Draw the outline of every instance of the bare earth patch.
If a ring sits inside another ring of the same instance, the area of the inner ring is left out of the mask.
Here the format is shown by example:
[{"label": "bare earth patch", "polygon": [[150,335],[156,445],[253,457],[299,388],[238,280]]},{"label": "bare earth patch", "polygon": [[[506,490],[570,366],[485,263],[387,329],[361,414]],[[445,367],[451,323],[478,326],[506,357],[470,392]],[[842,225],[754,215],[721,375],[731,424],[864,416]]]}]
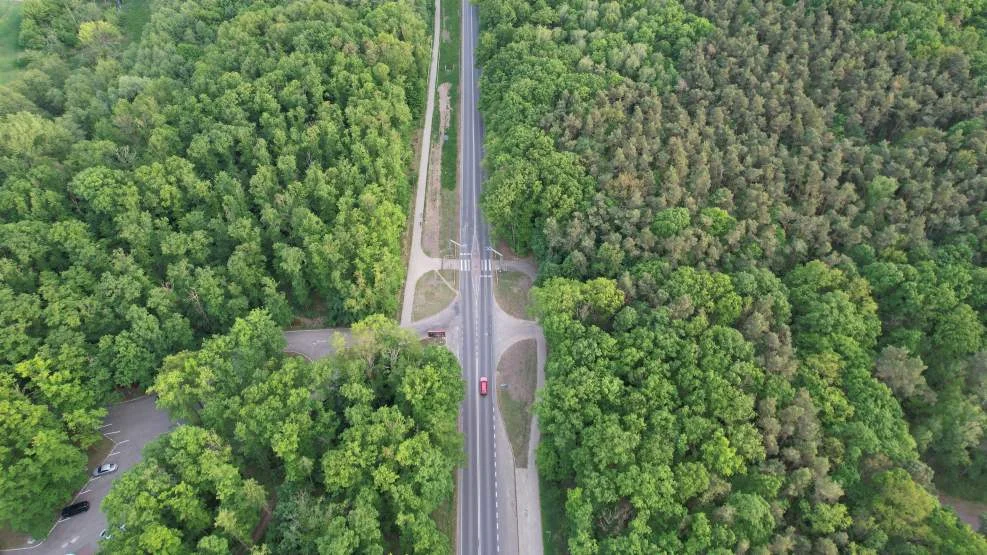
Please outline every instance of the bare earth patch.
[{"label": "bare earth patch", "polygon": [[0,528],[0,549],[9,549],[16,548],[28,545],[27,543],[30,539],[29,534],[20,534],[6,528]]},{"label": "bare earth patch", "polygon": [[495,297],[500,308],[512,316],[522,319],[528,319],[527,309],[529,292],[532,285],[532,280],[525,273],[514,271],[499,272],[495,282]]},{"label": "bare earth patch", "polygon": [[445,270],[443,271],[431,271],[422,276],[418,281],[415,287],[415,294],[412,312],[412,320],[417,321],[436,314],[449,305],[456,297],[455,280],[457,272],[453,270]]},{"label": "bare earth patch", "polygon": [[[968,524],[976,531],[979,527],[980,514],[987,514],[987,504],[977,502],[958,498],[939,493],[938,497],[942,505],[952,508],[960,519]],[[980,530],[981,533],[987,532],[987,530]]]},{"label": "bare earth patch", "polygon": [[439,132],[440,142],[441,144],[441,139],[449,128],[451,112],[450,107],[450,94],[451,84],[447,82],[441,84],[437,87],[439,112],[440,118]]},{"label": "bare earth patch", "polygon": [[496,242],[496,249],[504,256],[505,260],[515,260],[519,259],[524,258],[516,253],[509,245],[507,241],[503,239],[497,239]]},{"label": "bare earth patch", "polygon": [[291,322],[285,329],[290,330],[320,329],[326,327],[325,316],[327,312],[326,303],[316,295],[313,295],[308,304],[307,308],[294,314]]},{"label": "bare earth patch", "polygon": [[537,345],[535,339],[526,339],[516,343],[508,348],[501,357],[497,367],[497,383],[499,388],[497,394],[498,404],[514,454],[516,468],[527,468],[533,403],[537,384]]},{"label": "bare earth patch", "polygon": [[292,323],[288,326],[287,330],[318,329],[324,327],[324,319],[321,317],[309,317],[301,315],[295,315]]},{"label": "bare earth patch", "polygon": [[441,185],[442,159],[443,148],[446,146],[443,139],[449,127],[450,121],[450,83],[442,83],[437,87],[439,115],[438,141],[430,151],[429,170],[422,233],[422,248],[428,256],[439,257],[445,247],[443,238],[447,230],[443,229],[444,201],[448,201],[448,196],[443,194]]}]

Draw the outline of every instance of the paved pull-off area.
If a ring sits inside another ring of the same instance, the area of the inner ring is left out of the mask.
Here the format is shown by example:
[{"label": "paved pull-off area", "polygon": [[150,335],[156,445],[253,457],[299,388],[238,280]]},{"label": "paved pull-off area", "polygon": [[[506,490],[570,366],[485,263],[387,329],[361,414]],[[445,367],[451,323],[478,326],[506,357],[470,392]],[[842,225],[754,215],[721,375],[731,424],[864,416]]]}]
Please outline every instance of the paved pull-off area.
[{"label": "paved pull-off area", "polygon": [[141,451],[146,444],[169,430],[173,426],[167,413],[155,407],[155,397],[145,396],[111,406],[100,432],[114,444],[103,462],[118,464],[116,472],[97,478],[91,478],[70,503],[89,501],[91,506],[87,512],[57,522],[45,541],[15,549],[4,550],[3,553],[14,553],[36,555],[90,554],[96,552],[100,532],[107,528],[106,516],[99,507],[114,481],[141,460]]}]

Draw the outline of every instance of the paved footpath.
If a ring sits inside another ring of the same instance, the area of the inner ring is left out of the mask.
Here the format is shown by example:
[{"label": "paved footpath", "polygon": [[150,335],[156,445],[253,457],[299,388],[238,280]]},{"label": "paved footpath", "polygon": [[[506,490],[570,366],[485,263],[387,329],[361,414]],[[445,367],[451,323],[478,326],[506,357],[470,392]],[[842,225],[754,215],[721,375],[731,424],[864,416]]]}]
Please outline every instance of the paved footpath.
[{"label": "paved footpath", "polygon": [[431,62],[429,71],[426,108],[421,141],[421,154],[418,171],[412,227],[412,240],[409,255],[400,322],[403,327],[411,326],[415,287],[419,279],[429,271],[440,269],[443,260],[426,255],[421,245],[422,227],[424,215],[429,159],[431,145],[432,123],[434,111],[441,24],[441,7],[440,0],[435,0],[434,13]]}]

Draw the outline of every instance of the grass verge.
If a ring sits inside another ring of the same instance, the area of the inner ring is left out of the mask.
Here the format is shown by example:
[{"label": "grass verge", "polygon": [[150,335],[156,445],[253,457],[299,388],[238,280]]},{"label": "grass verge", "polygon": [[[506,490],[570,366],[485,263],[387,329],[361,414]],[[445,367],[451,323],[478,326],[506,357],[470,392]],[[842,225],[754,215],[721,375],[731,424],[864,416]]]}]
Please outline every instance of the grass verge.
[{"label": "grass verge", "polygon": [[444,185],[441,190],[440,226],[439,245],[444,246],[450,245],[449,239],[459,241],[459,196],[456,188],[448,189]]},{"label": "grass verge", "polygon": [[17,533],[4,527],[0,528],[0,549],[10,549],[24,546],[30,538],[30,535]]},{"label": "grass verge", "polygon": [[14,76],[18,71],[17,60],[20,50],[18,39],[21,16],[21,1],[0,0],[0,84],[5,84],[11,81]]},{"label": "grass verge", "polygon": [[531,280],[525,273],[514,271],[505,271],[498,273],[494,289],[496,301],[502,310],[517,318],[524,319],[530,318],[527,313],[528,297],[532,284]]},{"label": "grass verge", "polygon": [[502,387],[497,394],[498,404],[511,445],[515,460],[515,467],[527,469],[532,417],[532,409],[537,381],[537,342],[533,339],[525,339],[510,346],[501,357],[497,367],[497,383]]},{"label": "grass verge", "polygon": [[456,294],[455,288],[456,271],[450,270],[445,270],[440,272],[432,271],[420,277],[416,285],[412,311],[412,320],[416,321],[436,314],[452,302]]},{"label": "grass verge", "polygon": [[456,504],[457,498],[456,472],[453,470],[452,477],[454,485],[452,496],[436,508],[431,515],[436,524],[438,530],[450,540],[450,545],[455,547],[457,519]]},{"label": "grass verge", "polygon": [[[452,109],[450,115],[450,125],[446,132],[447,140],[441,141],[442,137],[436,137],[442,146],[441,168],[441,181],[443,189],[455,190],[457,181],[458,141],[460,53],[460,21],[461,7],[459,1],[442,1],[441,12],[442,27],[440,35],[439,65],[437,69],[437,83],[450,83],[450,105]],[[434,129],[438,130],[437,121]]]}]

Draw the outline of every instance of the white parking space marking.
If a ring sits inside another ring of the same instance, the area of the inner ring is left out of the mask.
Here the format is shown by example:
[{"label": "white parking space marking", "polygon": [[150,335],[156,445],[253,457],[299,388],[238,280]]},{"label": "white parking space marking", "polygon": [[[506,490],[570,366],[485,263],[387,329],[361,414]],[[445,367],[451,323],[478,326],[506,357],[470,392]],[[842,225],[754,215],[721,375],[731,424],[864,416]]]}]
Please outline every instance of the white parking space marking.
[{"label": "white parking space marking", "polygon": [[90,488],[79,493],[78,495],[82,495],[86,493],[88,493],[92,491]]},{"label": "white parking space marking", "polygon": [[118,442],[115,442],[115,446],[123,445],[124,444],[129,442],[130,441],[128,438],[127,440],[123,440]]},{"label": "white parking space marking", "polygon": [[111,435],[120,433],[120,430],[116,430],[118,431],[105,432],[104,435]]}]

